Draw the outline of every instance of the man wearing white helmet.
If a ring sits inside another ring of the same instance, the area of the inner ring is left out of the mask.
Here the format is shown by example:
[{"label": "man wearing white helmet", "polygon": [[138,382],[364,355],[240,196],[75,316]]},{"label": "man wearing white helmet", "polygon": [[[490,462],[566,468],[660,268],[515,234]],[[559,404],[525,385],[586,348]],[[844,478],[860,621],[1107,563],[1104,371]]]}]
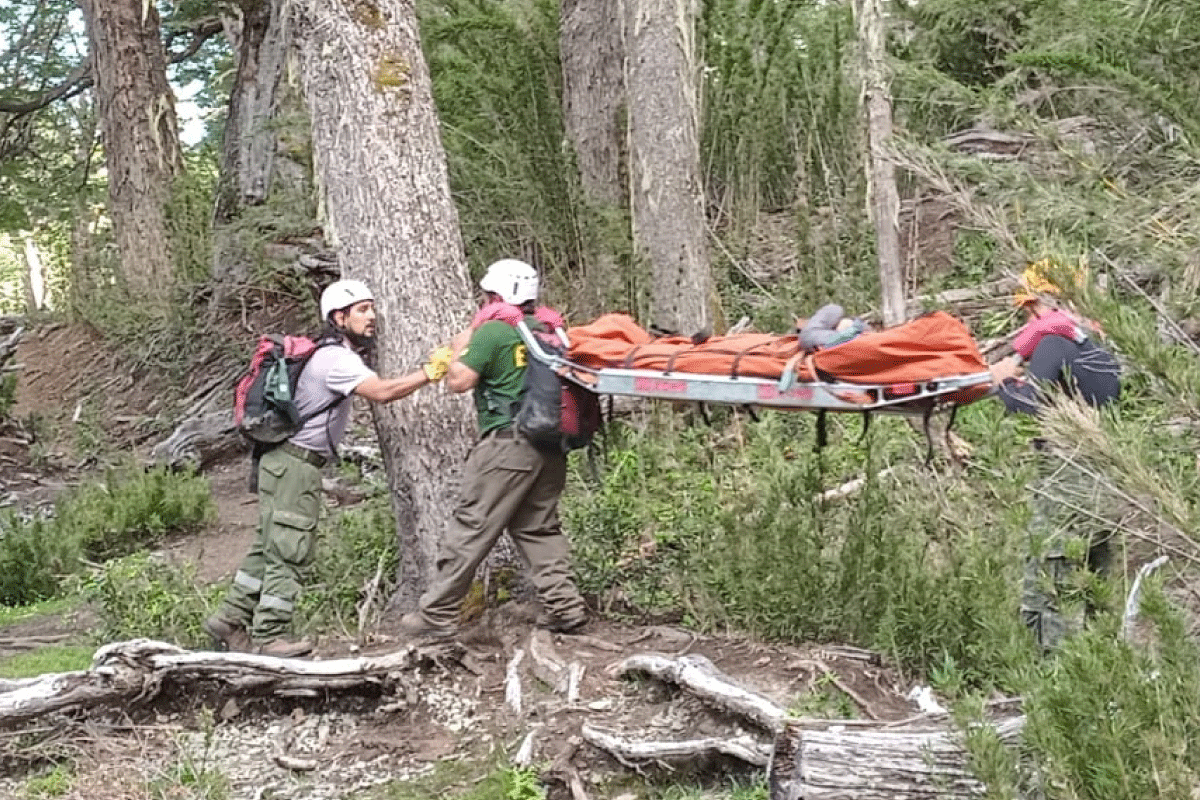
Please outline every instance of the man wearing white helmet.
[{"label": "man wearing white helmet", "polygon": [[566,459],[561,450],[538,449],[514,429],[513,410],[523,386],[527,350],[513,323],[523,318],[533,329],[544,325],[534,313],[539,289],[538,272],[527,263],[507,258],[490,265],[479,284],[489,301],[474,325],[450,342],[453,355],[444,385],[453,392],[474,392],[480,438],[464,465],[460,496],[438,550],[435,575],[419,603],[419,610],[404,615],[398,625],[403,633],[416,637],[447,638],[456,634],[460,606],[467,595],[477,569],[505,530],[527,561],[532,581],[543,608],[537,624],[562,633],[580,628],[587,620],[587,610],[573,580],[568,542],[561,529],[557,507],[566,479]]},{"label": "man wearing white helmet", "polygon": [[380,404],[399,399],[445,376],[450,354],[448,348],[442,348],[420,369],[398,378],[381,378],[363,360],[372,350],[375,334],[374,294],[358,280],[337,280],[323,291],[319,306],[326,332],[306,364],[295,386],[295,402],[303,423],[299,431],[281,445],[263,454],[259,462],[258,485],[260,520],[257,538],[242,562],[217,614],[204,622],[204,629],[230,650],[249,650],[288,658],[309,654],[312,642],[287,638],[304,572],[312,558],[321,503],[321,468],[333,458],[346,430],[352,410],[351,394]]}]

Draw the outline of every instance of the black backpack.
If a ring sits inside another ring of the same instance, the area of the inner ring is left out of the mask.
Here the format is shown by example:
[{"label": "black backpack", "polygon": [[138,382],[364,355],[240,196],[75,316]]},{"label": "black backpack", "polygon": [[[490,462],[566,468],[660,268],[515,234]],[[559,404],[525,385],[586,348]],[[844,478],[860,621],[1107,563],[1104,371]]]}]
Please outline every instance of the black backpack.
[{"label": "black backpack", "polygon": [[[527,358],[522,392],[514,408],[514,423],[518,431],[537,447],[565,452],[586,447],[591,443],[602,422],[602,412],[597,395],[572,381],[564,379],[550,366],[531,356]],[[555,335],[534,331],[533,335],[543,350],[552,355],[561,356],[566,354],[566,347]]]}]

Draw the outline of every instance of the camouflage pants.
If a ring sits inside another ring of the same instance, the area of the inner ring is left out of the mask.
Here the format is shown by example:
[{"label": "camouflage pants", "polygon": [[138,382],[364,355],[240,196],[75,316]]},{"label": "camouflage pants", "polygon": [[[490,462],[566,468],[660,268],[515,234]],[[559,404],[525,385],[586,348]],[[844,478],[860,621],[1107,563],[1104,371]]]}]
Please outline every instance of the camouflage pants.
[{"label": "camouflage pants", "polygon": [[1106,511],[1113,501],[1096,478],[1075,464],[1047,454],[1041,475],[1030,488],[1033,492],[1029,553],[1026,563],[1021,606],[1022,617],[1044,653],[1056,648],[1066,636],[1080,629],[1092,606],[1090,581],[1108,573],[1111,560],[1112,532]]}]

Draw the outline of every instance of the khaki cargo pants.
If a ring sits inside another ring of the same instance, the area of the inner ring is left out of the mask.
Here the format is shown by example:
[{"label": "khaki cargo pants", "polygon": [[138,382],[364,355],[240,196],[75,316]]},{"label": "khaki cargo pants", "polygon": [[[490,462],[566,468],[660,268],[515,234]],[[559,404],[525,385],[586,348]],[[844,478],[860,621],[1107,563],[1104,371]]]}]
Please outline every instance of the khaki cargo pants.
[{"label": "khaki cargo pants", "polygon": [[569,543],[561,530],[557,507],[566,480],[566,457],[563,453],[541,451],[508,429],[484,437],[470,453],[464,467],[460,498],[439,547],[436,559],[436,573],[427,592],[420,598],[420,611],[428,624],[443,627],[454,627],[476,571],[506,529],[528,565],[530,577],[545,612],[557,618],[573,618],[586,612],[572,576]]},{"label": "khaki cargo pants", "polygon": [[280,448],[275,448],[262,456],[259,467],[258,497],[260,520],[257,537],[236,573],[218,614],[228,622],[244,625],[256,642],[270,642],[286,634],[293,617],[295,603],[301,591],[304,572],[312,560],[320,511],[321,473],[316,467]]}]

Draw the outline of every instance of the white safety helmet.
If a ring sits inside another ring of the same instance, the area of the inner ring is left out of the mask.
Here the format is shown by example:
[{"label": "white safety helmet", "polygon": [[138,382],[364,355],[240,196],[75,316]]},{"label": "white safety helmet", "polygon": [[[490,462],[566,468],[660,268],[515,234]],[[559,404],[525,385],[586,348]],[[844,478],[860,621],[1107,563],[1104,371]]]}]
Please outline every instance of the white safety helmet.
[{"label": "white safety helmet", "polygon": [[507,303],[518,305],[537,299],[539,290],[539,277],[537,271],[528,263],[514,259],[502,259],[491,264],[480,281],[479,286],[486,291],[497,294]]},{"label": "white safety helmet", "polygon": [[366,284],[358,280],[350,279],[336,281],[328,286],[322,293],[320,301],[320,310],[323,321],[328,321],[332,312],[344,309],[359,302],[375,299],[373,294]]}]

